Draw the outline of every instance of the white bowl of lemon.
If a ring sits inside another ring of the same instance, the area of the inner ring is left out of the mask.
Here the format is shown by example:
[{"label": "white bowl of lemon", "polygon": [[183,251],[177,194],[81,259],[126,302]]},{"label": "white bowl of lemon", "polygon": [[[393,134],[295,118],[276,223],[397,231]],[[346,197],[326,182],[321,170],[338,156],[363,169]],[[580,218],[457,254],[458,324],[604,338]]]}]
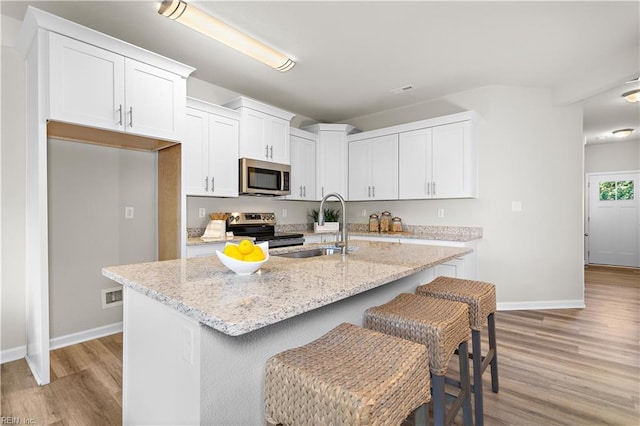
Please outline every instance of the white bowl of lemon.
[{"label": "white bowl of lemon", "polygon": [[268,261],[269,257],[268,246],[268,242],[264,242],[256,244],[249,240],[241,240],[238,244],[227,242],[225,247],[224,252],[216,251],[219,260],[229,269],[239,275],[249,275],[257,271],[264,264]]}]

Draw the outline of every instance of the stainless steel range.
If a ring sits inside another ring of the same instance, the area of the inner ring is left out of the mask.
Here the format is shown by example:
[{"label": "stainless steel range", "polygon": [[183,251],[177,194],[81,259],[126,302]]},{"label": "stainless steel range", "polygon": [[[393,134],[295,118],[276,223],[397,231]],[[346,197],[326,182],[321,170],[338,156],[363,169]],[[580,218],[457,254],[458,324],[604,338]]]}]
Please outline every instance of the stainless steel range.
[{"label": "stainless steel range", "polygon": [[254,237],[256,241],[268,241],[269,248],[293,246],[304,244],[303,234],[275,233],[276,218],[274,213],[255,213],[233,212],[228,214],[227,224],[226,225],[227,231],[231,231],[237,236],[247,236]]}]

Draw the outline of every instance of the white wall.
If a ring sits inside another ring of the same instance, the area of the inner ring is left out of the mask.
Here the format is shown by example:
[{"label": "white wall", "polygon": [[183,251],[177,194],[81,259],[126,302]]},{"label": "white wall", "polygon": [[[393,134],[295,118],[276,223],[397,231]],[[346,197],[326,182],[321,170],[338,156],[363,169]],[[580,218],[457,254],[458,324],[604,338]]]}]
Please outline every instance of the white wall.
[{"label": "white wall", "polygon": [[[402,217],[405,224],[466,225],[483,227],[484,236],[479,242],[480,279],[496,283],[498,301],[505,307],[526,307],[531,302],[547,305],[579,304],[583,297],[583,223],[582,219],[583,181],[582,108],[578,105],[563,107],[553,106],[549,90],[494,86],[472,90],[445,97],[445,105],[453,104],[464,110],[475,110],[480,115],[478,157],[478,198],[468,200],[440,200],[349,203],[349,220],[365,223],[367,218],[360,216],[362,208],[369,213],[385,210]],[[427,118],[436,113],[433,102],[411,106],[410,116]],[[351,120],[351,124],[364,130],[376,128],[382,114]],[[387,124],[404,122],[407,108],[387,112],[383,120]],[[522,212],[511,212],[512,201],[522,202]],[[445,218],[437,218],[438,207],[445,208]]]},{"label": "white wall", "polygon": [[[103,266],[157,261],[157,154],[97,146],[50,139],[48,143],[49,260],[50,316],[50,338],[55,338],[117,323],[122,321],[122,306],[102,309],[102,289],[120,287],[100,274]],[[125,219],[125,207],[134,207],[134,219]]]},{"label": "white wall", "polygon": [[618,141],[596,144],[590,144],[585,146],[585,172],[589,173],[619,171],[629,171],[640,170],[640,139],[625,141]]}]

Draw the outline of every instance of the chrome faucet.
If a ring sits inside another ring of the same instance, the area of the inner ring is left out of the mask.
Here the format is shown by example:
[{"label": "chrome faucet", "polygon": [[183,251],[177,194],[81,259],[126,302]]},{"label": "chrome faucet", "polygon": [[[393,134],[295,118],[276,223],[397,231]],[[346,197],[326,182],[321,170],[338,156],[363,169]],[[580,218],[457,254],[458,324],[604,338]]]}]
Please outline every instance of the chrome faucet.
[{"label": "chrome faucet", "polygon": [[319,210],[318,223],[320,226],[324,225],[324,211],[323,207],[326,200],[331,197],[335,197],[340,201],[342,210],[342,224],[341,241],[336,241],[335,246],[341,248],[341,252],[344,256],[347,253],[348,245],[347,224],[346,219],[347,215],[345,201],[341,195],[337,193],[330,193],[322,198]]}]

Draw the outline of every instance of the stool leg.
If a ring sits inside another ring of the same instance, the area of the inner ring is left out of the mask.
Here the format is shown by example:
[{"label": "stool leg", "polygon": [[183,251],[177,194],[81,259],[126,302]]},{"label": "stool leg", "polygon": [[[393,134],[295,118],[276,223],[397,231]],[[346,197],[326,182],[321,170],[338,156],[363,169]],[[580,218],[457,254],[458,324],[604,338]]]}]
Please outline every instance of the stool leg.
[{"label": "stool leg", "polygon": [[422,425],[429,426],[429,408],[428,404],[423,404],[423,405],[416,410],[415,409],[414,416],[414,424],[415,426]]},{"label": "stool leg", "polygon": [[481,332],[478,330],[472,330],[472,339],[473,381],[474,404],[475,416],[475,422],[476,426],[483,426],[483,385],[482,378],[483,374],[482,363],[481,340]]},{"label": "stool leg", "polygon": [[446,403],[445,398],[445,383],[444,376],[441,376],[432,374],[432,394],[433,408],[434,426],[444,426],[445,424]]},{"label": "stool leg", "polygon": [[459,363],[461,386],[460,392],[464,395],[463,408],[463,417],[465,426],[473,426],[470,392],[469,360],[468,355],[468,343],[465,341],[459,345]]},{"label": "stool leg", "polygon": [[491,367],[491,372],[492,390],[495,394],[499,392],[498,369],[498,363],[496,343],[495,324],[495,318],[494,313],[490,313],[488,317],[488,327],[489,349],[490,353],[492,353],[492,359],[490,363]]}]

